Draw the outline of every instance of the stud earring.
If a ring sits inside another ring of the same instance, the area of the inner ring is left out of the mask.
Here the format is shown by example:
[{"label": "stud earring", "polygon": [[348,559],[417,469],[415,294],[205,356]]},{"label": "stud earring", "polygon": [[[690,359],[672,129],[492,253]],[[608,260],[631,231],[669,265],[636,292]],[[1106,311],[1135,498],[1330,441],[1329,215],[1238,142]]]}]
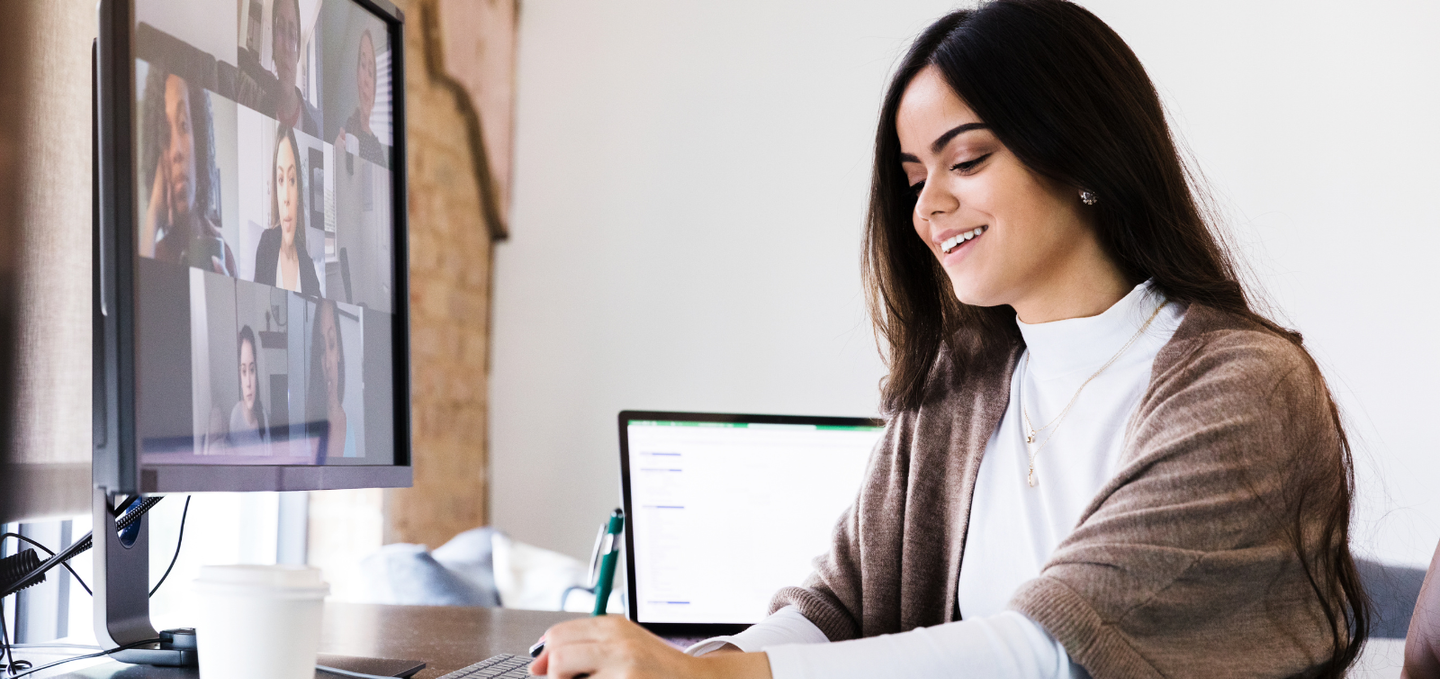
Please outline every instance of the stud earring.
[{"label": "stud earring", "polygon": [[1095,194],[1087,190],[1081,190],[1079,194],[1080,199],[1086,206],[1093,206],[1099,201]]}]

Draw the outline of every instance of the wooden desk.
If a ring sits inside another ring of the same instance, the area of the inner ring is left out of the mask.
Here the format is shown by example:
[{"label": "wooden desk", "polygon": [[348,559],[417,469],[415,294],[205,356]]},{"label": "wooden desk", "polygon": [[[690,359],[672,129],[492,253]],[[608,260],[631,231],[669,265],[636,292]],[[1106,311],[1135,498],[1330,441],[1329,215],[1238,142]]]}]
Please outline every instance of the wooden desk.
[{"label": "wooden desk", "polygon": [[[585,614],[491,608],[403,606],[326,603],[320,653],[425,661],[427,667],[415,675],[415,679],[434,679],[494,655],[507,653],[523,655],[547,628],[561,621],[583,617]],[[91,660],[58,667],[36,677],[80,677],[88,679],[187,679],[199,676],[194,668],[157,668],[129,665],[107,660]],[[64,656],[52,656],[42,661]]]},{"label": "wooden desk", "polygon": [[333,654],[418,660],[426,663],[428,667],[415,675],[415,679],[432,679],[497,654],[506,653],[523,655],[547,628],[561,621],[583,617],[584,614],[492,608],[405,606],[327,603],[320,652]]}]

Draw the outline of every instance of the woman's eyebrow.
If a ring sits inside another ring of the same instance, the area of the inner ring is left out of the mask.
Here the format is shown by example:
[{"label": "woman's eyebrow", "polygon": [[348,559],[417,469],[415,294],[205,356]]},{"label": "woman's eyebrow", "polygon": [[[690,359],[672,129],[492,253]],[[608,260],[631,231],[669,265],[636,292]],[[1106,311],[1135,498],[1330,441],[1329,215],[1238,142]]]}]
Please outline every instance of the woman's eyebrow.
[{"label": "woman's eyebrow", "polygon": [[938,137],[931,145],[931,151],[938,154],[952,139],[960,134],[970,131],[980,129],[987,129],[989,126],[983,123],[976,122],[963,124],[953,128]]},{"label": "woman's eyebrow", "polygon": [[[966,132],[981,129],[988,129],[988,125],[976,122],[963,124],[951,129],[938,137],[931,145],[931,152],[937,154],[955,137]],[[917,156],[909,153],[900,153],[900,159],[902,163],[919,163],[921,162]]]}]

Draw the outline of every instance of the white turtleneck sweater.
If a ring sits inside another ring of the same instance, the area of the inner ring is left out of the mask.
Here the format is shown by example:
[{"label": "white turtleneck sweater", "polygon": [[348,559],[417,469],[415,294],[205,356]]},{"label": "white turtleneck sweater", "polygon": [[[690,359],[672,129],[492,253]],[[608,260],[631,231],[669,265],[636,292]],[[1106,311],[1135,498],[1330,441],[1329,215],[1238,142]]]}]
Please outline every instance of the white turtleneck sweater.
[{"label": "white turtleneck sweater", "polygon": [[[739,634],[707,640],[687,650],[696,656],[716,649],[728,642],[746,651],[766,651],[774,679],[839,679],[881,676],[950,677],[962,669],[969,676],[1011,678],[1067,678],[1088,676],[1044,629],[1023,614],[1006,608],[1018,586],[1037,576],[1059,543],[1073,530],[1082,511],[1115,470],[1131,418],[1150,380],[1154,358],[1178,328],[1185,312],[1175,304],[1165,305],[1142,335],[1135,336],[1163,301],[1147,280],[1099,316],[1035,324],[1017,321],[1027,348],[1011,379],[1009,406],[986,446],[977,479],[956,597],[964,620],[892,635],[833,643],[794,607],[786,607]],[[1027,485],[1031,446],[1026,443],[1025,412],[1037,432],[1036,487]],[[1133,344],[1081,390],[1082,385],[1134,338]],[[1056,421],[1074,396],[1074,404],[1062,420]]]}]

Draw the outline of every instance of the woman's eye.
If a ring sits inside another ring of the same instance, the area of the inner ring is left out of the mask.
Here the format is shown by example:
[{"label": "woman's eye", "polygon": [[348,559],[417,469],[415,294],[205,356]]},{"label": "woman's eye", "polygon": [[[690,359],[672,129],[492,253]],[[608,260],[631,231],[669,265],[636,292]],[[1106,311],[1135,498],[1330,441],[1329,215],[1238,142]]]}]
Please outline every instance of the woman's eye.
[{"label": "woman's eye", "polygon": [[953,171],[968,172],[972,170],[989,157],[992,154],[986,154],[973,159],[973,160],[961,162],[954,165],[950,168]]},{"label": "woman's eye", "polygon": [[925,181],[923,180],[914,184],[910,185],[909,189],[914,196],[918,197],[925,185]]}]

